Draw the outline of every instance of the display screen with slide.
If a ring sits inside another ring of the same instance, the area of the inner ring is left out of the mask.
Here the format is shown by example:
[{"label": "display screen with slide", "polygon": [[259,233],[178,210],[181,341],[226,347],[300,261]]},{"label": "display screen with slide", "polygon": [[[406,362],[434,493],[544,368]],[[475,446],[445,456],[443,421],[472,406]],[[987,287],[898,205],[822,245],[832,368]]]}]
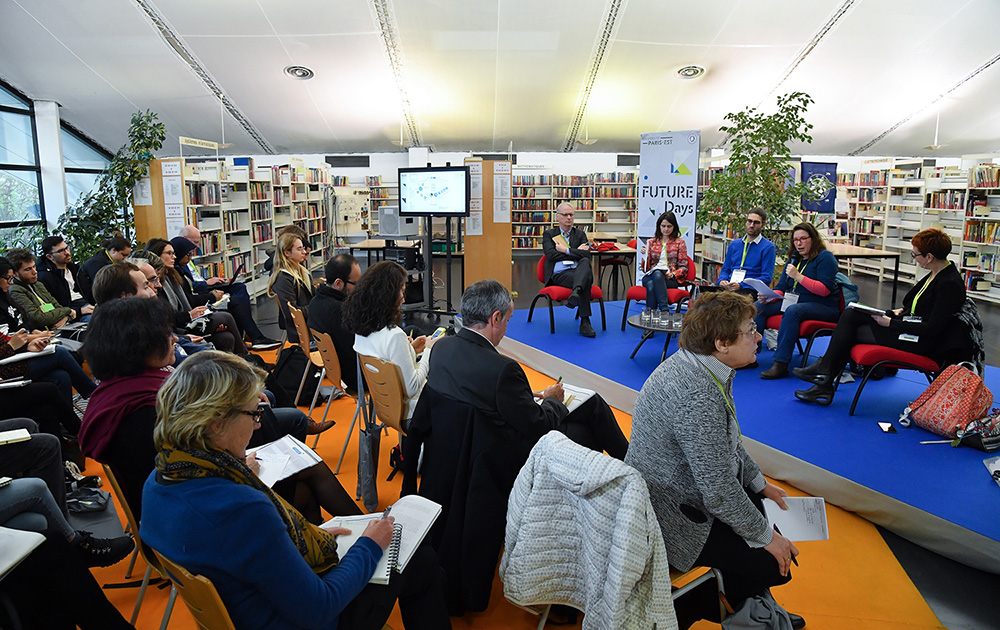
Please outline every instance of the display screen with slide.
[{"label": "display screen with slide", "polygon": [[399,216],[425,216],[434,217],[469,216],[470,185],[470,177],[468,168],[464,166],[449,166],[445,167],[399,168]]}]

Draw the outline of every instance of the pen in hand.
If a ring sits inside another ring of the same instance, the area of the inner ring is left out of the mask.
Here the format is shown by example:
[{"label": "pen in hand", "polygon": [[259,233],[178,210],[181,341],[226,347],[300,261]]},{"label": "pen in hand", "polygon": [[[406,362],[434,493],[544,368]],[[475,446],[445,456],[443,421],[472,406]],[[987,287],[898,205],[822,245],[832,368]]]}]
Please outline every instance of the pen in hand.
[{"label": "pen in hand", "polygon": [[390,504],[384,511],[382,516],[382,520],[386,519],[390,514],[392,507]]},{"label": "pen in hand", "polygon": [[[791,561],[796,565],[794,566],[798,566],[798,563],[796,558],[795,555],[791,555]],[[780,535],[782,534],[776,524],[773,527],[774,531]]]}]

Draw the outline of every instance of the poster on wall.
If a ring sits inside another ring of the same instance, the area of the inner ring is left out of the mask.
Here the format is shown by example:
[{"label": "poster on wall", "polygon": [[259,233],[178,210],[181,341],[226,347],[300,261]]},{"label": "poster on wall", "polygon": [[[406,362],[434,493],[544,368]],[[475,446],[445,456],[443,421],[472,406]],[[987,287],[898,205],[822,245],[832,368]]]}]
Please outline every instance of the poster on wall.
[{"label": "poster on wall", "polygon": [[830,186],[825,195],[815,202],[807,202],[806,197],[801,198],[804,211],[830,214],[834,212],[835,208],[837,172],[837,163],[801,162],[801,181],[807,184],[819,179],[825,179],[830,182]]},{"label": "poster on wall", "polygon": [[[666,212],[673,212],[676,219],[689,256],[693,256],[694,248],[695,222],[700,144],[700,131],[692,130],[641,134],[639,179],[637,193],[637,250],[641,251],[646,243],[656,232],[656,219]],[[640,284],[644,272],[636,264],[636,283]],[[643,255],[637,252],[638,260],[643,260]]]}]

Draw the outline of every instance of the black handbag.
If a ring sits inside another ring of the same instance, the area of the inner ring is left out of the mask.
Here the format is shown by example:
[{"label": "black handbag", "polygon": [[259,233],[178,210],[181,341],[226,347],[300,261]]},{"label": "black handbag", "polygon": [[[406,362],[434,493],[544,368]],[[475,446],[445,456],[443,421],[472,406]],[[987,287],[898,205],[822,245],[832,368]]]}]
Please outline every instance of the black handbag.
[{"label": "black handbag", "polygon": [[297,405],[309,405],[313,395],[320,381],[321,368],[314,366],[298,345],[285,348],[280,352],[274,368],[266,381],[266,387],[275,395],[275,407],[296,407],[294,398],[302,380],[303,372],[309,367],[305,383],[302,389]]}]

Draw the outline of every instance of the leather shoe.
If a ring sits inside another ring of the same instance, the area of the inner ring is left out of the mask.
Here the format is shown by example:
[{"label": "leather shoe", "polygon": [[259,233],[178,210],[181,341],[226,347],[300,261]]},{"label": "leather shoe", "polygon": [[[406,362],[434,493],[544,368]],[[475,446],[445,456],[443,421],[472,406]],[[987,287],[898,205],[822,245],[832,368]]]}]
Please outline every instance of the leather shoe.
[{"label": "leather shoe", "polygon": [[778,361],[774,361],[771,367],[760,374],[761,379],[772,380],[788,377],[788,365],[786,362]]},{"label": "leather shoe", "polygon": [[581,322],[579,330],[580,334],[585,337],[590,338],[596,338],[596,333],[591,324],[588,318],[584,318]]},{"label": "leather shoe", "polygon": [[579,304],[580,300],[580,288],[574,288],[572,292],[567,301],[566,306],[569,308],[577,308]]},{"label": "leather shoe", "polygon": [[821,367],[822,360],[818,360],[813,363],[805,367],[797,367],[792,369],[792,373],[797,377],[808,382],[817,382],[817,377],[823,377],[824,373]]},{"label": "leather shoe", "polygon": [[832,402],[834,394],[834,388],[832,384],[825,384],[819,383],[806,390],[797,390],[794,392],[796,398],[805,402],[815,403],[820,405],[829,406]]},{"label": "leather shoe", "polygon": [[329,420],[322,422],[317,422],[310,420],[307,430],[307,435],[312,435],[319,434],[326,431],[334,426],[335,421]]},{"label": "leather shoe", "polygon": [[799,630],[805,627],[806,623],[803,617],[792,613],[788,613],[791,623],[793,630]]}]

